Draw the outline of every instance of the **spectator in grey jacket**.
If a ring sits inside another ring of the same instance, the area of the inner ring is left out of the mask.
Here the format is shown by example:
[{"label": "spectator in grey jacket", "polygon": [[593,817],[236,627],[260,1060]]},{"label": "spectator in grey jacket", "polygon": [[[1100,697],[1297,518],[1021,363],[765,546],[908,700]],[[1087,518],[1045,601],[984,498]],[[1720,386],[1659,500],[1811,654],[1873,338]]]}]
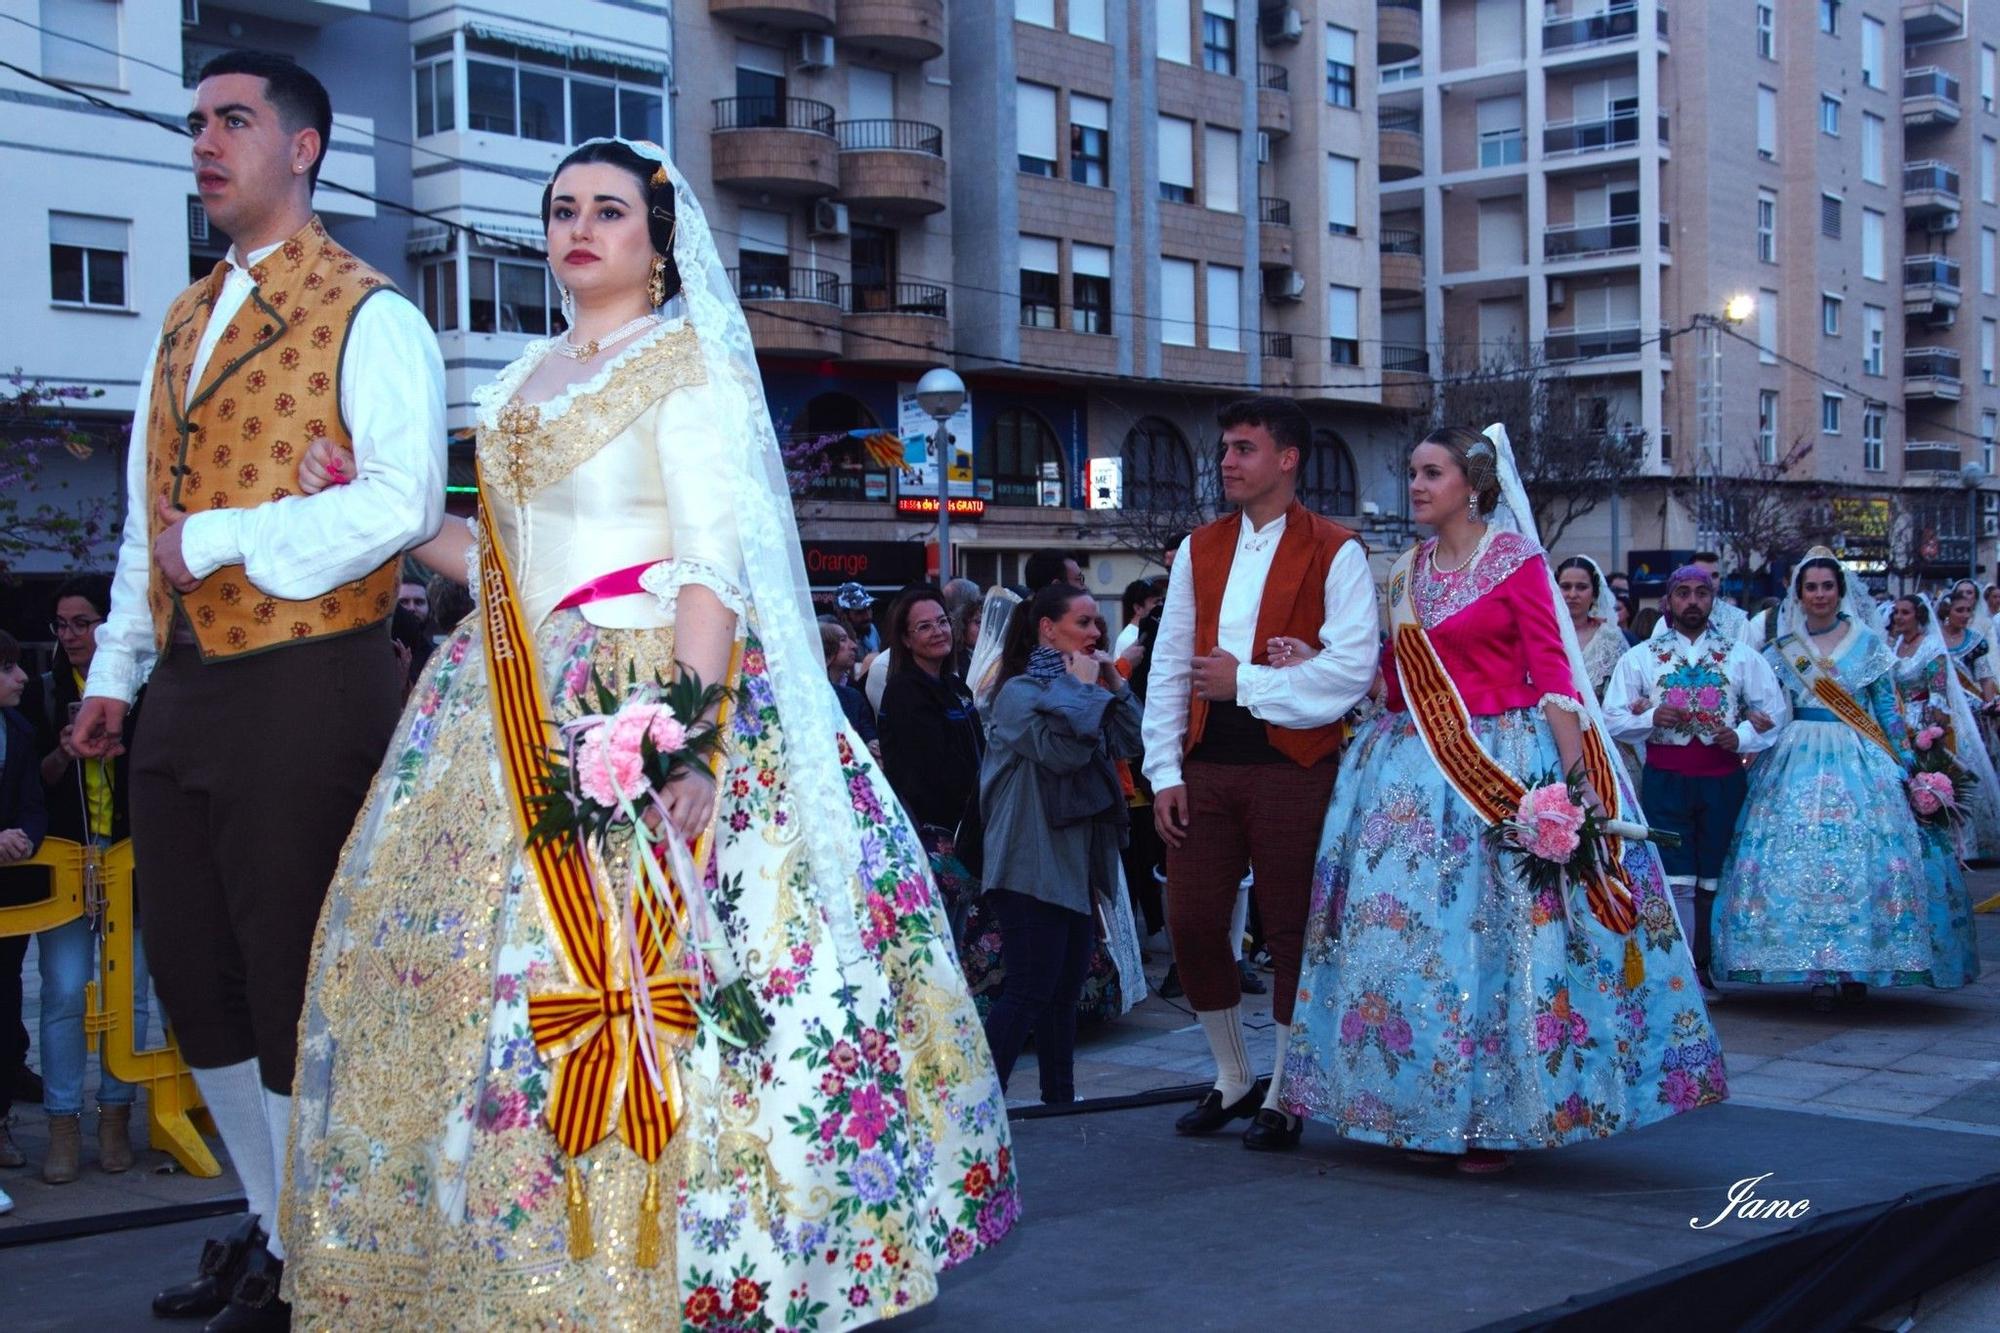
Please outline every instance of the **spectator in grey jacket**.
[{"label": "spectator in grey jacket", "polygon": [[989,742],[981,773],[981,806],[985,827],[985,890],[1001,923],[1004,984],[986,1019],[985,1031],[1003,1088],[1029,1035],[1035,1037],[1044,1104],[1074,1101],[1075,1008],[1095,936],[1093,902],[1118,890],[1119,856],[1126,834],[1126,804],[1113,761],[1138,754],[1141,710],[1101,643],[1096,602],[1080,587],[1058,582],[1017,606],[1009,624],[989,721]]}]

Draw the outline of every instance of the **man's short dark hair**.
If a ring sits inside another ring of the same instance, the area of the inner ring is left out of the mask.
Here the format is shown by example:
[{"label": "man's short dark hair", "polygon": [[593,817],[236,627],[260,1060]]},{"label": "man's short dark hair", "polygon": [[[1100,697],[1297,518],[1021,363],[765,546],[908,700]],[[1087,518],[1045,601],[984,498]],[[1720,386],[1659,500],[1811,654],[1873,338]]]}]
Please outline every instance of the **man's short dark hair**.
[{"label": "man's short dark hair", "polygon": [[1269,433],[1280,450],[1290,448],[1299,451],[1302,463],[1311,445],[1311,422],[1296,400],[1274,395],[1264,395],[1236,400],[1218,412],[1218,425],[1224,430],[1242,426],[1261,427]]},{"label": "man's short dark hair", "polygon": [[1690,558],[1690,563],[1720,564],[1719,554],[1712,551],[1697,551]]},{"label": "man's short dark hair", "polygon": [[0,669],[11,668],[21,661],[21,644],[11,633],[0,629]]},{"label": "man's short dark hair", "polygon": [[1058,582],[1067,582],[1066,563],[1074,558],[1070,553],[1058,548],[1043,548],[1032,553],[1027,561],[1023,576],[1023,581],[1031,593]]},{"label": "man's short dark hair", "polygon": [[331,143],[332,114],[329,95],[319,80],[295,61],[281,54],[252,50],[228,51],[208,61],[201,69],[198,82],[221,75],[242,74],[265,79],[265,96],[280,117],[287,134],[311,127],[320,135],[320,151],[307,172],[309,184],[316,186],[320,168]]}]

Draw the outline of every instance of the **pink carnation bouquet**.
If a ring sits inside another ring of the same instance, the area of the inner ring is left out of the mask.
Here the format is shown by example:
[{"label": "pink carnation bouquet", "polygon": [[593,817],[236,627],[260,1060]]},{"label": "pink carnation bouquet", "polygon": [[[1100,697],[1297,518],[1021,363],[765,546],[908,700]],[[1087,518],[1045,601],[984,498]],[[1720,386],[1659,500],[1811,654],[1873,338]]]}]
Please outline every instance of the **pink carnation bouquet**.
[{"label": "pink carnation bouquet", "polygon": [[[594,668],[572,696],[574,718],[561,724],[542,792],[533,798],[537,818],[527,837],[529,844],[579,845],[596,849],[605,865],[616,863],[619,851],[628,851],[633,881],[621,888],[621,915],[627,922],[662,918],[680,923],[683,937],[700,949],[715,983],[697,1009],[723,1039],[740,1046],[758,1043],[769,1032],[746,981],[725,944],[691,855],[668,821],[660,791],[688,771],[709,772],[724,738],[712,719],[737,693],[724,685],[707,685],[682,667],[673,681],[642,683],[629,665],[624,691],[615,691]],[[656,911],[640,913],[628,899],[646,898]]]},{"label": "pink carnation bouquet", "polygon": [[1568,889],[1593,882],[1609,864],[1608,838],[1642,838],[1665,846],[1677,841],[1671,834],[1609,819],[1586,803],[1580,770],[1566,775],[1551,771],[1531,780],[1513,815],[1486,830],[1488,839],[1516,858],[1517,866],[1533,893],[1553,893],[1562,904],[1566,920],[1570,916]]},{"label": "pink carnation bouquet", "polygon": [[1912,774],[1906,781],[1906,793],[1913,812],[1920,823],[1955,826],[1966,818],[1970,787],[1977,779],[1952,757],[1943,728],[1933,724],[1918,728],[1911,737],[1915,758]]}]

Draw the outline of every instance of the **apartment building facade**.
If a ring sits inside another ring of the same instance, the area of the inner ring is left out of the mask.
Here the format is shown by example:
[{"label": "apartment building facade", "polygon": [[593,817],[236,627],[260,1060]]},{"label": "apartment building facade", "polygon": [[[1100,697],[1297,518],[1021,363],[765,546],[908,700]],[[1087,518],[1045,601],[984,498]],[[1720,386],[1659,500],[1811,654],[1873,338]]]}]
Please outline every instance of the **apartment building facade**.
[{"label": "apartment building facade", "polygon": [[[1373,5],[1357,0],[1320,6],[1313,22],[1276,23],[1251,0],[755,0],[713,0],[677,14],[682,162],[713,181],[718,233],[734,254],[775,417],[793,436],[845,435],[799,507],[810,540],[836,552],[929,538],[933,519],[916,511],[936,482],[916,483],[858,438],[873,430],[928,432],[931,423],[911,416],[910,389],[928,365],[951,364],[969,384],[970,412],[953,429],[965,503],[951,525],[960,570],[983,582],[1017,579],[1026,553],[1050,544],[1080,550],[1100,597],[1157,564],[1159,539],[1214,507],[1215,410],[1259,388],[1299,394],[1322,427],[1306,483],[1310,504],[1365,527],[1400,513],[1403,418],[1384,406],[1376,350],[1373,240],[1356,220],[1373,215]],[[1345,159],[1338,229],[1329,229],[1328,153]],[[1341,66],[1339,102],[1328,99],[1331,54]]]}]

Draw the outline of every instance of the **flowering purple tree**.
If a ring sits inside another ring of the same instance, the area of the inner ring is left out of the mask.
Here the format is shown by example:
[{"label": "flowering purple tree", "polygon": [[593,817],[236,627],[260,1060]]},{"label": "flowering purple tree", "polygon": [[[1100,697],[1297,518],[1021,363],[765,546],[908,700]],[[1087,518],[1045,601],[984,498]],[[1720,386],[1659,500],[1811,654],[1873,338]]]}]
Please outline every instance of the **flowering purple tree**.
[{"label": "flowering purple tree", "polygon": [[59,450],[82,462],[92,455],[95,445],[75,414],[77,405],[102,396],[103,390],[72,385],[53,385],[39,379],[28,380],[18,369],[8,376],[6,391],[0,394],[0,576],[8,576],[27,555],[50,552],[78,565],[88,562],[110,527],[111,498],[105,495],[76,495],[57,501],[49,497],[69,489],[68,481],[49,481],[46,470]]}]

